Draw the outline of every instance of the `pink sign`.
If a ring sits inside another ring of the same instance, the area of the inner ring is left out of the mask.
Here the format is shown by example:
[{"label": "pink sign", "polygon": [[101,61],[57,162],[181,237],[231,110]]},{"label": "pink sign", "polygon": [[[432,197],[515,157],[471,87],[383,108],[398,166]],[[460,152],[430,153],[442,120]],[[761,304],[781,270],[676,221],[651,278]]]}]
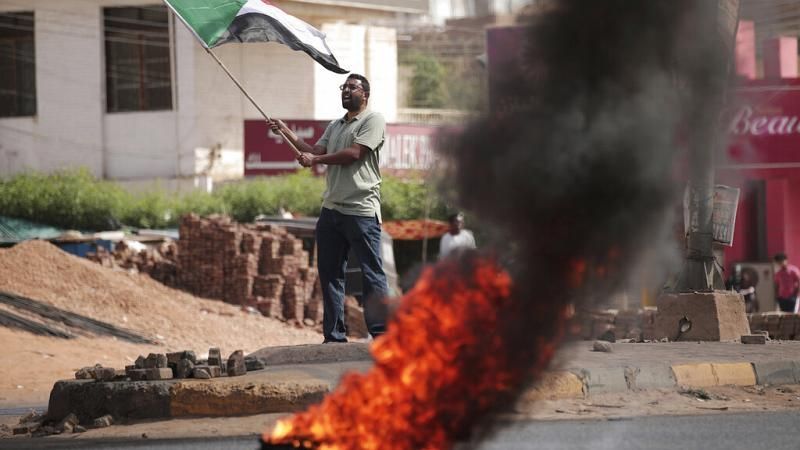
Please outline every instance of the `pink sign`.
[{"label": "pink sign", "polygon": [[763,168],[797,166],[800,161],[800,108],[800,81],[794,79],[777,82],[751,82],[739,89],[736,103],[731,107],[728,125],[730,143],[727,153],[727,161],[721,161],[722,166],[735,166],[745,168]]}]

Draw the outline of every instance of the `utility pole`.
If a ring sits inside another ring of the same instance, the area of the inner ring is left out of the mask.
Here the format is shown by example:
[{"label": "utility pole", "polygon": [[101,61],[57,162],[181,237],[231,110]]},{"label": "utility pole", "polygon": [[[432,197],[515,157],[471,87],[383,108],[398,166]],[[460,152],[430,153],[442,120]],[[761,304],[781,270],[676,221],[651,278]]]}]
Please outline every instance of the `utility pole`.
[{"label": "utility pole", "polygon": [[706,292],[724,288],[722,275],[713,255],[713,228],[712,219],[715,183],[714,170],[714,157],[722,143],[720,121],[723,107],[727,96],[739,17],[740,0],[695,0],[694,8],[698,8],[697,22],[691,26],[717,31],[710,38],[712,47],[702,44],[687,49],[685,59],[679,62],[690,100],[688,133],[690,174],[688,194],[689,202],[689,225],[685,260],[675,288],[676,292]]}]

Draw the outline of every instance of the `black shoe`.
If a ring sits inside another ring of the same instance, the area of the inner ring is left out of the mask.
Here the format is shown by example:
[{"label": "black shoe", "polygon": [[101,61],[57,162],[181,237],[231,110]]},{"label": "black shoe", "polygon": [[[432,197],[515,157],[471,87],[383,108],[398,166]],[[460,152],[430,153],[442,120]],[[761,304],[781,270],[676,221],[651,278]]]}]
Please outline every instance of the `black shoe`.
[{"label": "black shoe", "polygon": [[336,343],[346,343],[349,341],[345,338],[346,339],[328,339],[326,338],[323,342],[323,344]]}]

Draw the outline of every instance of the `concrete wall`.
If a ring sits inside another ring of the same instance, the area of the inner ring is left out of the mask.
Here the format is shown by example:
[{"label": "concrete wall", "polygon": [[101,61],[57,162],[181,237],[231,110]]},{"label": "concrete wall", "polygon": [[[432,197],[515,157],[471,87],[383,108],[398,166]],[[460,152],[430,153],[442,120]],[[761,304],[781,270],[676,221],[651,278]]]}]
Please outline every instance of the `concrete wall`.
[{"label": "concrete wall", "polygon": [[[34,11],[37,85],[37,116],[22,118],[0,118],[0,177],[28,169],[47,172],[66,167],[86,166],[95,176],[116,179],[168,178],[192,175],[197,163],[197,149],[218,147],[231,150],[243,148],[243,121],[262,117],[180,22],[173,23],[174,43],[174,109],[169,111],[105,113],[105,74],[102,6],[157,5],[159,0],[29,0],[25,3],[17,0],[0,0],[0,11]],[[338,88],[346,77],[327,71],[304,54],[278,44],[223,45],[214,51],[269,115],[280,118],[329,120],[342,114]],[[296,14],[328,33],[328,43],[343,66],[373,78],[376,95],[372,104],[391,120],[396,116],[396,48],[394,30],[339,23],[326,25],[315,23],[314,17],[300,16],[297,11],[311,12],[311,5],[299,3],[292,7],[285,3],[287,12]],[[329,17],[335,8],[328,5],[320,7],[322,17]],[[368,11],[358,10],[360,16],[368,15]]]}]

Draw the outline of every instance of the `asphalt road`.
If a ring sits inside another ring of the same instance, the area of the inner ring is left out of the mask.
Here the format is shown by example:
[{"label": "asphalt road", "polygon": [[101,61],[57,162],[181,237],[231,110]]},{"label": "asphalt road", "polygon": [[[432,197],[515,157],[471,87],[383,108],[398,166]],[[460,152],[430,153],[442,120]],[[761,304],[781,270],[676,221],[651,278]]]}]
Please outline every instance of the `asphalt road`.
[{"label": "asphalt road", "polygon": [[[750,414],[721,414],[694,416],[643,417],[610,421],[575,421],[519,422],[511,423],[482,444],[459,446],[458,450],[511,450],[515,449],[570,450],[637,450],[682,449],[723,450],[745,449],[800,450],[800,412],[771,412]],[[53,439],[0,440],[0,448],[29,449],[151,449],[159,450],[220,449],[250,450],[258,448],[254,437],[192,440],[172,440],[100,441]]]}]

